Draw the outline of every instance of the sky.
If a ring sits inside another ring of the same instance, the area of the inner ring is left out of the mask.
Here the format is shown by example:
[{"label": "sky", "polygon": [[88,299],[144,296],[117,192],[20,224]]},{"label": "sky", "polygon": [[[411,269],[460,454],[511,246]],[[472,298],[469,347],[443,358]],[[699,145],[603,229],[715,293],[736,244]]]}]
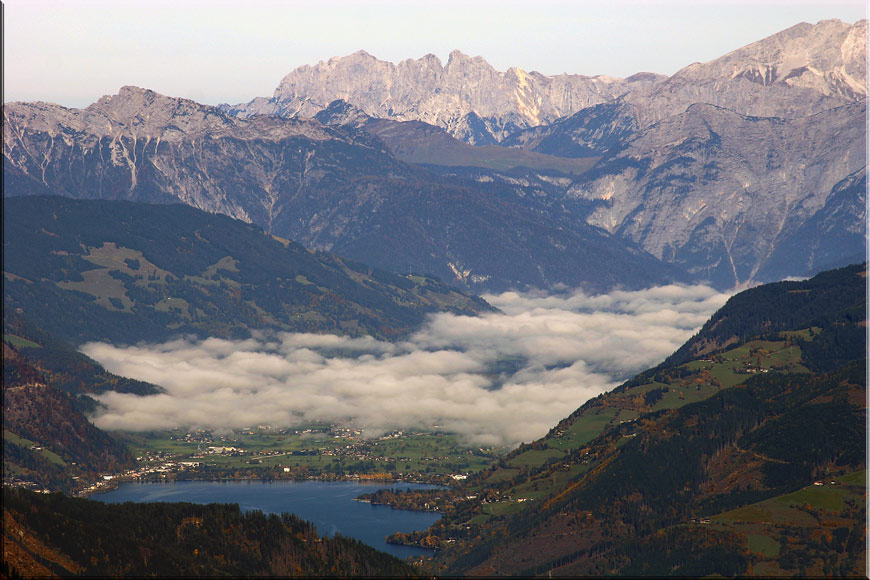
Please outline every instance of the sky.
[{"label": "sky", "polygon": [[784,0],[766,2],[694,0],[560,0],[513,1],[505,0],[304,1],[250,0],[5,0],[3,7],[3,102],[41,100],[77,108],[89,105],[105,94],[116,94],[121,86],[134,85],[208,104],[247,102],[256,96],[271,96],[283,76],[298,67],[363,49],[380,59],[395,62],[432,53],[444,62],[454,48],[472,56],[482,56],[499,71],[514,66],[549,75],[565,73],[624,77],[640,71],[670,74],[693,62],[705,62],[803,21],[837,18],[851,23],[866,17],[866,0],[819,2]]},{"label": "sky", "polygon": [[167,392],[145,397],[108,391],[99,397],[105,408],[91,420],[102,429],[130,431],[177,428],[239,429],[264,424],[279,428],[324,421],[363,429],[366,436],[376,436],[391,430],[439,429],[461,435],[469,445],[510,446],[537,439],[590,398],[611,389],[639,371],[659,363],[686,341],[730,296],[707,287],[670,285],[638,291],[616,291],[601,295],[587,295],[579,291],[561,295],[508,292],[484,297],[501,311],[473,317],[436,313],[409,339],[394,343],[374,339],[310,334],[260,334],[244,341],[179,339],[165,343],[121,346],[89,342],[80,349],[111,372],[161,385]]}]

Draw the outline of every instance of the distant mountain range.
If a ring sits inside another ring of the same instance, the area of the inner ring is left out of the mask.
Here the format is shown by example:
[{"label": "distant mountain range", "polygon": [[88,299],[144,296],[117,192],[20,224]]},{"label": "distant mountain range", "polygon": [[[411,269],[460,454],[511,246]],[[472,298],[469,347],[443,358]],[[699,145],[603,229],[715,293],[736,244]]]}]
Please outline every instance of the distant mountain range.
[{"label": "distant mountain range", "polygon": [[434,54],[396,64],[379,60],[364,51],[295,69],[282,79],[271,98],[257,98],[246,104],[221,106],[225,110],[240,117],[258,114],[309,117],[341,98],[373,117],[403,121],[417,120],[438,126],[460,139],[476,145],[501,142],[521,130],[550,123],[596,105],[615,101],[629,109],[641,128],[682,112],[693,103],[703,102],[726,108],[744,115],[789,118],[803,117],[866,97],[866,19],[852,25],[836,20],[825,20],[815,25],[802,23],[706,63],[693,63],[669,77],[643,72],[624,79],[604,76],[561,75],[549,76],[512,67],[505,72],[497,71],[481,57],[470,57],[454,50],[444,67]]},{"label": "distant mountain range", "polygon": [[814,25],[802,23],[704,64],[695,63],[668,77],[644,73],[624,79],[496,71],[481,58],[454,52],[445,66],[433,55],[392,65],[363,52],[300,68],[287,75],[271,98],[216,108],[128,86],[81,111],[43,103],[13,103],[4,105],[4,195],[46,194],[165,203],[178,201],[252,222],[274,234],[395,272],[427,272],[476,292],[512,289],[582,287],[592,290],[694,281],[730,289],[851,263],[866,253],[866,20],[851,25],[831,19]]},{"label": "distant mountain range", "polygon": [[445,66],[436,56],[429,54],[417,60],[409,59],[398,64],[382,61],[362,50],[348,56],[298,68],[283,78],[271,99],[257,98],[246,104],[221,106],[226,112],[243,117],[260,114],[310,117],[335,100],[342,99],[358,107],[370,116],[404,121],[417,120],[442,127],[458,138],[475,145],[496,144],[515,131],[555,120],[589,106],[609,101],[636,87],[648,85],[665,77],[652,74],[640,74],[626,79],[598,76],[569,75],[547,76],[514,67],[505,72],[497,71],[481,57],[470,57],[457,50],[452,51]]},{"label": "distant mountain range", "polygon": [[117,199],[156,203],[180,202],[258,224],[273,234],[395,272],[429,273],[476,291],[563,285],[601,290],[617,285],[636,288],[688,278],[678,270],[596,227],[582,223],[558,208],[545,214],[529,204],[530,191],[520,186],[497,187],[472,181],[446,178],[398,160],[380,139],[349,126],[327,127],[316,121],[262,116],[238,120],[217,109],[127,86],[117,95],[105,98],[85,109],[75,110],[42,103],[12,103],[4,107],[4,192],[6,196],[53,193],[78,198]]}]

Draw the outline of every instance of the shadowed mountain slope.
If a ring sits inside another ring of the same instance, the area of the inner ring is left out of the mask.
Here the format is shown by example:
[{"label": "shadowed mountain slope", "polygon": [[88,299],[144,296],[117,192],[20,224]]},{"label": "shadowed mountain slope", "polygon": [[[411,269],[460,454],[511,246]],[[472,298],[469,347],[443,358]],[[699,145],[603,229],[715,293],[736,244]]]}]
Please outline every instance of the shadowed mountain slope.
[{"label": "shadowed mountain slope", "polygon": [[107,97],[79,111],[42,103],[15,103],[4,106],[4,193],[7,197],[49,192],[76,198],[120,199],[152,203],[179,202],[258,224],[271,233],[319,250],[325,250],[396,272],[426,272],[476,291],[499,291],[512,288],[550,288],[563,285],[601,290],[617,285],[635,288],[686,278],[682,273],[598,229],[560,215],[543,213],[525,205],[523,187],[449,179],[396,159],[380,139],[350,127],[326,127],[317,122],[259,116],[247,119],[230,118],[216,108],[125,86],[118,95]]},{"label": "shadowed mountain slope", "polygon": [[202,336],[245,336],[255,329],[338,333],[396,338],[420,324],[428,312],[445,311],[470,314],[491,309],[482,299],[453,290],[432,277],[395,275],[326,253],[310,251],[294,243],[271,236],[251,224],[181,205],[154,205],[115,201],[76,200],[57,197],[23,197],[4,200],[4,307],[17,311],[44,329],[76,344],[89,340],[108,340],[118,343],[167,339],[171,336],[190,333]]}]

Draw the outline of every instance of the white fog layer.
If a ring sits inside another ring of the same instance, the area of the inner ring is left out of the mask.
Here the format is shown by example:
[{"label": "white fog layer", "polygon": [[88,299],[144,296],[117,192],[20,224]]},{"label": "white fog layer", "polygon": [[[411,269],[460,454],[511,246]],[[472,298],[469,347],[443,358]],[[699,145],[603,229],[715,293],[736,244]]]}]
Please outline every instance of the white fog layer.
[{"label": "white fog layer", "polygon": [[641,291],[618,291],[593,297],[580,293],[557,295],[507,293],[483,297],[502,312],[473,317],[437,313],[406,341],[391,343],[368,338],[349,338],[330,335],[278,333],[237,341],[212,338],[123,347],[88,342],[81,350],[114,373],[160,385],[167,393],[146,397],[108,392],[99,397],[106,408],[92,420],[99,428],[114,430],[145,430],[181,427],[239,428],[265,424],[283,428],[316,420],[357,426],[373,436],[390,429],[439,428],[464,435],[469,442],[480,445],[513,445],[538,438],[588,399],[613,388],[634,373],[661,362],[692,335],[730,297],[705,286],[664,286]]}]

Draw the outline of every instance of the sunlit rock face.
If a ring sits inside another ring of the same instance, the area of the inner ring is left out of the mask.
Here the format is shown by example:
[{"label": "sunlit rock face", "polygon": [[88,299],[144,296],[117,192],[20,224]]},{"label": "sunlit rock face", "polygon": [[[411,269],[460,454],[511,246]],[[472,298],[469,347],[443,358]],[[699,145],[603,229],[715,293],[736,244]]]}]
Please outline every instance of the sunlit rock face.
[{"label": "sunlit rock face", "polygon": [[602,76],[591,77],[577,74],[549,76],[512,67],[503,72],[495,69],[481,57],[470,57],[455,49],[444,66],[432,53],[416,60],[409,59],[396,64],[379,60],[364,51],[298,68],[283,78],[271,99],[256,99],[247,104],[223,107],[229,112],[241,116],[266,113],[287,116],[311,117],[337,99],[344,100],[372,116],[400,120],[420,120],[443,128],[457,138],[476,145],[499,142],[516,130],[548,123],[587,107],[608,101],[631,90],[654,83],[664,78],[657,75],[641,75],[625,79]]},{"label": "sunlit rock face", "polygon": [[247,120],[232,118],[215,108],[184,99],[170,97],[145,89],[125,85],[117,95],[107,95],[85,109],[72,109],[49,103],[11,103],[4,105],[4,175],[4,183],[18,175],[23,188],[10,187],[6,194],[34,193],[33,189],[74,197],[159,202],[182,202],[195,207],[272,227],[282,210],[277,198],[278,182],[304,177],[306,153],[323,145],[352,147],[361,140],[372,150],[373,140],[328,129],[314,121],[292,120],[263,117]]},{"label": "sunlit rock face", "polygon": [[866,98],[866,53],[867,21],[863,20],[851,25],[838,20],[826,20],[815,24],[801,23],[769,37],[750,44],[707,63],[694,63],[680,70],[664,82],[627,95],[624,101],[634,104],[640,126],[647,126],[667,117],[681,113],[694,103],[707,103],[730,109],[743,115],[769,117],[800,118]]},{"label": "sunlit rock face", "polygon": [[[589,223],[631,240],[658,258],[684,266],[695,276],[726,288],[775,278],[779,275],[803,275],[831,264],[844,266],[853,255],[859,262],[863,254],[864,192],[866,185],[866,100],[797,120],[750,117],[710,105],[698,104],[637,134],[618,152],[605,160],[583,180],[573,184],[570,195],[600,204],[587,218]],[[803,227],[815,215],[821,221],[818,228]],[[826,242],[834,231],[838,237],[837,249]],[[798,258],[797,246],[804,246],[804,257]],[[783,245],[791,247],[788,253],[778,249]]]},{"label": "sunlit rock face", "polygon": [[805,275],[860,260],[866,251],[864,238],[866,174],[866,20],[851,25],[834,19],[812,24],[802,23],[709,62],[691,64],[664,81],[649,85],[550,124],[518,132],[504,143],[533,151],[574,157],[603,154],[596,168],[573,182],[568,196],[599,204],[587,217],[587,222],[630,240],[661,259],[684,266],[695,278],[723,287],[742,286],[792,275]]},{"label": "sunlit rock face", "polygon": [[827,20],[814,24],[802,23],[705,63],[692,63],[670,77],[654,79],[632,85],[632,89],[610,101],[586,108],[550,123],[516,132],[505,140],[505,144],[541,152],[573,157],[606,153],[617,149],[636,133],[670,117],[685,113],[692,105],[702,103],[724,108],[744,116],[798,119],[863,100],[867,97],[866,60],[867,21],[863,20],[851,25],[838,20]]},{"label": "sunlit rock face", "polygon": [[433,54],[396,63],[382,61],[364,51],[297,68],[284,77],[271,98],[257,98],[246,104],[222,106],[225,111],[240,116],[259,114],[311,117],[337,99],[345,100],[371,116],[399,120],[420,120],[443,128],[460,140],[479,145],[516,139],[519,131],[546,125],[590,107],[619,100],[641,128],[685,111],[690,105],[701,102],[728,108],[744,115],[798,118],[865,98],[867,20],[851,25],[835,19],[812,24],[802,23],[706,63],[692,63],[670,77],[644,72],[625,78],[568,74],[549,76],[512,67],[503,72],[495,69],[481,57],[470,57],[455,49],[444,64]]}]

